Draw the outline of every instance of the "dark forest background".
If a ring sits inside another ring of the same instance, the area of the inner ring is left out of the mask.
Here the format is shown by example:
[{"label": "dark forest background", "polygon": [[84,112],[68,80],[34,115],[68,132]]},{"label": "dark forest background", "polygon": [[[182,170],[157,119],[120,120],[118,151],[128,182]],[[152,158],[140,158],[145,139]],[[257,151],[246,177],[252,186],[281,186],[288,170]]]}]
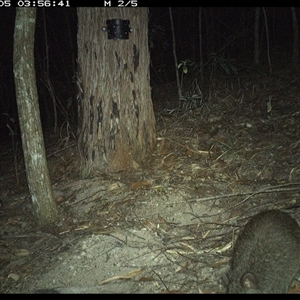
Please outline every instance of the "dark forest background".
[{"label": "dark forest background", "polygon": [[[198,76],[206,79],[212,75],[223,74],[227,76],[238,76],[239,72],[253,68],[269,68],[267,45],[265,16],[267,17],[269,50],[273,70],[283,68],[293,68],[296,72],[298,66],[292,65],[293,33],[291,8],[265,8],[266,15],[260,14],[259,36],[260,44],[260,65],[254,65],[254,18],[255,8],[238,7],[234,8],[209,7],[201,8],[201,35],[199,29],[200,9],[195,7],[187,8],[172,8],[177,58],[181,66],[185,65],[192,79]],[[48,8],[37,10],[35,48],[36,70],[41,116],[44,132],[56,133],[62,125],[67,123],[76,133],[77,113],[76,61],[77,53],[77,19],[76,8]],[[0,58],[0,146],[10,145],[12,136],[19,137],[12,60],[13,38],[15,15],[15,8],[0,8],[0,41],[1,45]],[[149,44],[151,56],[151,86],[168,84],[176,81],[169,8],[149,8]],[[296,8],[296,14],[299,19],[299,8]],[[57,113],[57,121],[54,117],[55,109]],[[104,27],[107,20],[103,20]],[[204,82],[199,80],[200,84]]]}]

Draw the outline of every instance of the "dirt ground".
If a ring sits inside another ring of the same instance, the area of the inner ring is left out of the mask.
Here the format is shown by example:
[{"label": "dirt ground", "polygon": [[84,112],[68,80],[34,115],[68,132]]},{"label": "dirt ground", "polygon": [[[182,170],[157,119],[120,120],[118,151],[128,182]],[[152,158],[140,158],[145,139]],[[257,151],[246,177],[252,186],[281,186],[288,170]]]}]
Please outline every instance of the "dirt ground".
[{"label": "dirt ground", "polygon": [[[47,154],[55,198],[61,210],[61,221],[53,228],[37,228],[33,221],[26,183],[21,151],[13,151],[8,147],[1,148],[0,179],[0,293],[34,293],[38,292],[85,293],[225,293],[223,279],[228,266],[234,238],[249,217],[263,210],[274,208],[285,210],[300,222],[299,208],[300,200],[300,107],[299,78],[289,71],[281,71],[270,76],[263,72],[253,72],[230,78],[220,79],[217,86],[196,103],[186,103],[179,111],[175,84],[153,87],[153,99],[157,123],[157,148],[150,159],[133,171],[114,174],[104,174],[98,178],[79,180],[76,174],[76,142],[71,134],[52,141],[50,135],[46,140]],[[296,279],[289,292],[300,293],[300,287]]]}]

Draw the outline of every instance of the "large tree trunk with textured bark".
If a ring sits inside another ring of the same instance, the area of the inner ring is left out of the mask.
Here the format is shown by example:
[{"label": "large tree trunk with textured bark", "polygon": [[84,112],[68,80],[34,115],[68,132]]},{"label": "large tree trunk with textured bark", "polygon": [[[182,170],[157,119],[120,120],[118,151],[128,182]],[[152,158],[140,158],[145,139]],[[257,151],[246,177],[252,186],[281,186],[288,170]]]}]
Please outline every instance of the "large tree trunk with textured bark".
[{"label": "large tree trunk with textured bark", "polygon": [[33,211],[37,222],[41,225],[46,225],[57,220],[58,216],[58,210],[53,196],[46,158],[39,110],[34,61],[34,38],[35,30],[36,8],[17,8],[16,13],[14,39],[13,68],[15,78],[16,96],[24,157],[26,169],[27,180],[32,203]]},{"label": "large tree trunk with textured bark", "polygon": [[[148,45],[148,8],[78,8],[78,61],[79,69],[78,73],[79,95],[79,124],[78,145],[80,156],[80,170],[82,177],[93,176],[105,172],[111,172],[130,169],[135,167],[150,154],[156,143],[155,126],[155,120],[151,98],[149,67],[150,61]],[[133,30],[129,35],[129,39],[121,40],[108,39],[108,34],[101,28],[106,26],[106,21],[112,19],[122,19],[130,21],[130,26]]]}]

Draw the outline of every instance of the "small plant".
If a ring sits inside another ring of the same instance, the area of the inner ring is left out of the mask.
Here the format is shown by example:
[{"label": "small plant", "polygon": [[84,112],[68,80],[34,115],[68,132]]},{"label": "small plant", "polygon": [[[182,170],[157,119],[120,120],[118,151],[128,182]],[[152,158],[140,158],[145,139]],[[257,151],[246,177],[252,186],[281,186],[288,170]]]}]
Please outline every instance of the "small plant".
[{"label": "small plant", "polygon": [[5,116],[7,120],[6,123],[6,127],[8,128],[9,132],[9,136],[13,136],[12,137],[16,135],[17,134],[15,130],[13,129],[16,125],[16,122],[14,118],[12,117],[7,113],[3,113],[3,116]]},{"label": "small plant", "polygon": [[155,25],[150,26],[148,34],[148,39],[149,47],[151,50],[155,48],[155,46],[159,45],[164,51],[168,50],[169,46],[169,44],[167,41],[165,30],[163,26],[157,25],[153,24]]},{"label": "small plant", "polygon": [[19,160],[17,156],[18,152],[17,151],[19,139],[18,141],[18,133],[17,126],[15,118],[14,118],[7,113],[3,113],[3,117],[6,118],[6,127],[7,127],[9,131],[9,135],[11,139],[13,155],[14,159],[14,166],[16,178],[17,185],[19,185],[18,163]]},{"label": "small plant", "polygon": [[238,75],[237,69],[234,64],[234,59],[228,59],[221,56],[217,56],[215,53],[211,53],[210,56],[210,61],[212,61],[211,66],[211,71],[214,72],[217,70],[221,70],[225,72],[226,75]]},{"label": "small plant", "polygon": [[182,68],[181,79],[181,89],[180,106],[185,110],[195,109],[195,108],[199,107],[202,103],[203,96],[198,81],[200,75],[201,69],[201,65],[194,61],[188,59],[183,61],[178,65],[178,69]]},{"label": "small plant", "polygon": [[198,107],[202,104],[202,100],[203,98],[202,93],[198,84],[195,81],[195,83],[191,85],[189,90],[188,90],[183,94],[181,96],[180,101],[181,99],[181,104],[183,109],[186,110],[194,109]]}]

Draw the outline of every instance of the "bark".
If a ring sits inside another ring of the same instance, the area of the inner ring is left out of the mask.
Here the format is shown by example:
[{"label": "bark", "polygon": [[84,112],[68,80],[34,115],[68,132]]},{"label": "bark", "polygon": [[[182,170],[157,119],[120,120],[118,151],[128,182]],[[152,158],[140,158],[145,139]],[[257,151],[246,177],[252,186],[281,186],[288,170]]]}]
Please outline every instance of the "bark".
[{"label": "bark", "polygon": [[14,40],[13,67],[15,80],[16,96],[22,141],[25,163],[27,180],[32,203],[33,212],[37,222],[40,225],[45,225],[54,222],[58,217],[57,205],[54,201],[46,158],[40,118],[34,61],[34,41],[36,12],[36,8],[16,8],[16,14]]},{"label": "bark", "polygon": [[[117,171],[130,169],[135,167],[150,154],[155,145],[156,140],[155,127],[155,120],[151,98],[149,66],[150,62],[148,43],[148,8],[78,8],[78,60],[79,70],[78,74],[79,96],[79,120],[78,147],[80,155],[80,172],[83,177],[94,176],[100,173]],[[107,33],[100,29],[105,26],[108,19],[128,19],[133,32],[129,34],[129,40],[109,40]]]},{"label": "bark", "polygon": [[293,53],[292,57],[293,65],[296,70],[298,70],[299,56],[299,33],[297,17],[295,9],[295,7],[291,7],[292,18],[293,28],[293,35],[294,39],[293,40]]},{"label": "bark", "polygon": [[257,7],[255,9],[255,14],[254,31],[254,63],[255,65],[259,65],[260,52],[259,49],[259,19],[260,9],[261,8]]}]

